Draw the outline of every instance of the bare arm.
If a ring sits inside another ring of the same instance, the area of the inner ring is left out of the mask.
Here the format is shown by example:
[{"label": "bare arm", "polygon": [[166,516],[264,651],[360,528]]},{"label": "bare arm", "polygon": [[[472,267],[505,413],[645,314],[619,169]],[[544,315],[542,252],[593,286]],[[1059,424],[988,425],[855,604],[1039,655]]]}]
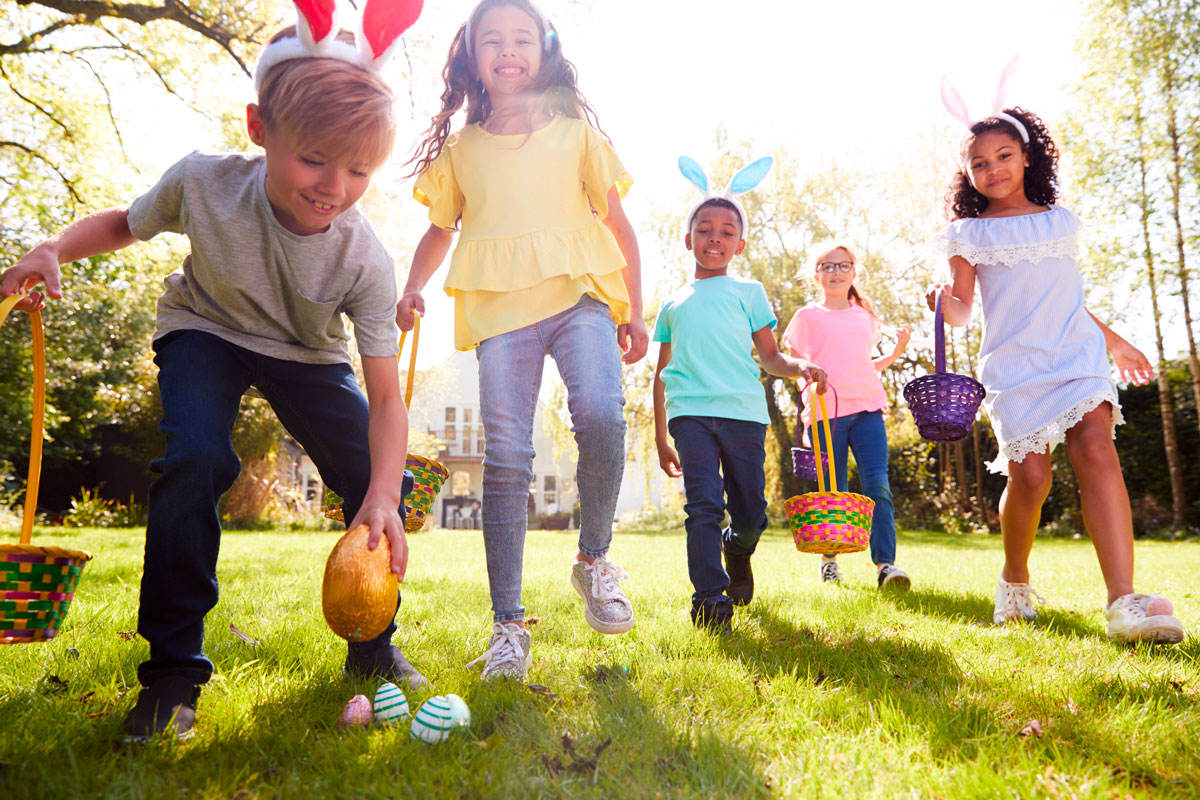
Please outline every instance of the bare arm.
[{"label": "bare arm", "polygon": [[1088,311],[1090,317],[1100,329],[1104,337],[1106,349],[1111,353],[1122,381],[1142,385],[1154,378],[1154,369],[1149,360],[1143,353],[1097,318],[1092,312]]},{"label": "bare arm", "polygon": [[951,284],[941,283],[937,284],[927,292],[926,297],[930,310],[934,310],[936,291],[943,288],[942,309],[946,323],[954,327],[965,326],[970,320],[975,288],[975,267],[960,256],[953,256],[949,261],[953,277]]},{"label": "bare arm", "polygon": [[417,246],[402,295],[397,305],[396,322],[403,331],[412,330],[414,323],[413,314],[414,310],[423,315],[425,311],[422,293],[423,288],[445,259],[453,240],[454,232],[431,224]]},{"label": "bare arm", "polygon": [[786,355],[780,352],[772,330],[768,325],[753,333],[753,340],[762,366],[769,374],[781,377],[800,378],[816,383],[818,394],[824,394],[826,386],[827,376],[825,371],[794,355]]},{"label": "bare arm", "polygon": [[613,233],[626,264],[621,274],[631,301],[630,322],[618,327],[618,342],[624,354],[621,360],[626,364],[634,364],[646,355],[649,343],[649,336],[643,317],[643,310],[640,253],[635,231],[624,212],[618,190],[614,187],[609,189],[607,197],[608,213],[602,223]]},{"label": "bare arm", "polygon": [[907,325],[903,325],[896,329],[896,336],[897,342],[892,354],[878,358],[873,361],[876,370],[882,372],[892,365],[904,352],[908,344],[911,337],[911,328]]},{"label": "bare arm", "polygon": [[99,254],[117,250],[138,241],[129,230],[127,218],[129,208],[121,207],[95,212],[70,224],[28,252],[12,267],[4,271],[0,285],[0,296],[8,296],[29,290],[43,282],[50,297],[57,299],[62,298],[60,265]]},{"label": "bare arm", "polygon": [[369,524],[368,548],[375,549],[382,534],[388,537],[391,556],[391,569],[402,582],[407,568],[408,550],[403,521],[398,511],[403,501],[402,489],[406,459],[408,431],[407,412],[400,389],[397,359],[393,357],[364,357],[362,363],[369,405],[369,443],[371,466],[371,479],[360,510],[348,527],[352,528],[360,524]]},{"label": "bare arm", "polygon": [[662,341],[659,350],[659,357],[653,385],[653,397],[655,432],[655,440],[662,469],[669,477],[680,477],[682,473],[678,455],[668,440],[667,420],[665,405],[665,385],[661,377],[661,373],[671,360],[671,343]]}]

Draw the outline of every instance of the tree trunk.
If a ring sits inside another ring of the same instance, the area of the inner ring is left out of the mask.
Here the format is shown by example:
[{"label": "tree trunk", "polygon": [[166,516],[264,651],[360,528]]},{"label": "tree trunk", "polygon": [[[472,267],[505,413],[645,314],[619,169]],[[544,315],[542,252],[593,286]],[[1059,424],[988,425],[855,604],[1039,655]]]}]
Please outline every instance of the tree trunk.
[{"label": "tree trunk", "polygon": [[1170,481],[1172,505],[1172,528],[1180,530],[1186,527],[1186,493],[1174,417],[1174,401],[1166,371],[1166,364],[1161,321],[1161,313],[1157,299],[1157,279],[1150,231],[1151,201],[1147,185],[1147,170],[1139,121],[1139,142],[1138,161],[1140,184],[1139,206],[1144,249],[1143,254],[1146,266],[1158,359],[1157,378],[1164,445]]},{"label": "tree trunk", "polygon": [[[1193,330],[1190,309],[1189,277],[1185,252],[1186,240],[1181,217],[1182,151],[1177,122],[1176,99],[1174,95],[1174,66],[1168,61],[1164,67],[1164,98],[1166,102],[1167,124],[1172,163],[1172,173],[1169,180],[1171,188],[1171,216],[1174,222],[1178,264],[1178,273],[1183,310],[1183,319],[1188,345],[1188,363],[1196,406],[1200,410],[1200,360],[1197,356],[1197,348]],[[1169,60],[1172,55],[1168,54],[1164,57]]]}]

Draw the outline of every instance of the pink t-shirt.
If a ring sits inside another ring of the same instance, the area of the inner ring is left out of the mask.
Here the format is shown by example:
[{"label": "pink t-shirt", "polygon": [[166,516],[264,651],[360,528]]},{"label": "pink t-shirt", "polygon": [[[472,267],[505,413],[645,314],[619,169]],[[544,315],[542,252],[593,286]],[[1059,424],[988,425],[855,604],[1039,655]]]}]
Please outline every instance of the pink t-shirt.
[{"label": "pink t-shirt", "polygon": [[[830,310],[820,305],[810,304],[796,311],[782,336],[784,347],[828,372],[829,383],[837,390],[837,408],[835,412],[832,392],[825,395],[829,414],[839,416],[882,409],[887,403],[886,395],[873,361],[872,348],[882,340],[878,324],[866,310],[857,305],[841,310]],[[806,405],[801,416],[805,427],[811,424],[810,408]]]}]

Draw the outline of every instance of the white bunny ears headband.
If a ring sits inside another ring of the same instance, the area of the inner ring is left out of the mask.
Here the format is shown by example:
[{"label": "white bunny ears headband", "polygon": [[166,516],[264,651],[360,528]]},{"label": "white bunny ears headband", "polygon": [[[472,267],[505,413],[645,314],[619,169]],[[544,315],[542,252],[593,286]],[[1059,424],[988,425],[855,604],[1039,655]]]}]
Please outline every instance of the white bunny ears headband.
[{"label": "white bunny ears headband", "polygon": [[773,158],[769,156],[758,159],[743,167],[737,171],[723,192],[717,192],[710,189],[708,176],[696,161],[686,156],[681,156],[678,160],[678,167],[683,176],[701,192],[702,198],[692,206],[686,217],[686,232],[690,234],[690,226],[701,205],[710,200],[722,199],[732,204],[736,209],[740,219],[742,232],[741,238],[745,240],[748,223],[746,212],[736,197],[757,187],[773,166]]},{"label": "white bunny ears headband", "polygon": [[255,72],[255,90],[260,93],[265,76],[275,66],[287,60],[309,58],[330,58],[343,61],[366,71],[378,74],[390,56],[401,35],[419,18],[424,0],[367,0],[355,35],[356,45],[337,39],[339,29],[337,0],[294,0],[298,14],[297,27],[298,36],[282,38],[266,46],[260,54]]},{"label": "white bunny ears headband", "polygon": [[[1002,72],[993,99],[991,112],[988,116],[1000,119],[1011,125],[1018,133],[1025,144],[1030,143],[1030,135],[1025,125],[1017,118],[1003,111],[1007,90],[1007,85],[1019,62],[1019,56],[1013,56]],[[941,82],[941,99],[948,113],[968,128],[985,117],[972,117],[964,100],[950,82],[947,76],[943,75]]]}]

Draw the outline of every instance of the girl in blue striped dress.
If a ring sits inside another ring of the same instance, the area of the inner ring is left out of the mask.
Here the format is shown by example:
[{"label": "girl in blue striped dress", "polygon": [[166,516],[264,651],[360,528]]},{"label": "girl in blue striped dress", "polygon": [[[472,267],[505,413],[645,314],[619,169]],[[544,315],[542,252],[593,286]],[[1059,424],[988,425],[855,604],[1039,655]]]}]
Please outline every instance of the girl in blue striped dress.
[{"label": "girl in blue striped dress", "polygon": [[996,595],[994,623],[1037,618],[1031,600],[1042,600],[1029,585],[1028,559],[1051,482],[1050,450],[1063,441],[1079,484],[1084,521],[1095,548],[1107,588],[1108,636],[1119,641],[1179,642],[1184,636],[1169,599],[1133,592],[1133,528],[1128,497],[1113,439],[1115,425],[1124,422],[1105,349],[1112,354],[1122,379],[1145,384],[1154,372],[1144,355],[1085,309],[1083,284],[1076,260],[1076,243],[1081,223],[1071,211],[1057,204],[1057,150],[1042,120],[1028,111],[1012,107],[972,124],[960,150],[961,164],[946,198],[953,223],[936,237],[949,258],[953,283],[936,285],[927,298],[932,308],[935,291],[942,290],[945,321],[958,327],[968,323],[978,280],[982,312],[981,377],[987,391],[984,403],[999,444],[1000,453],[988,468],[1009,478],[999,505],[1005,560]]}]

